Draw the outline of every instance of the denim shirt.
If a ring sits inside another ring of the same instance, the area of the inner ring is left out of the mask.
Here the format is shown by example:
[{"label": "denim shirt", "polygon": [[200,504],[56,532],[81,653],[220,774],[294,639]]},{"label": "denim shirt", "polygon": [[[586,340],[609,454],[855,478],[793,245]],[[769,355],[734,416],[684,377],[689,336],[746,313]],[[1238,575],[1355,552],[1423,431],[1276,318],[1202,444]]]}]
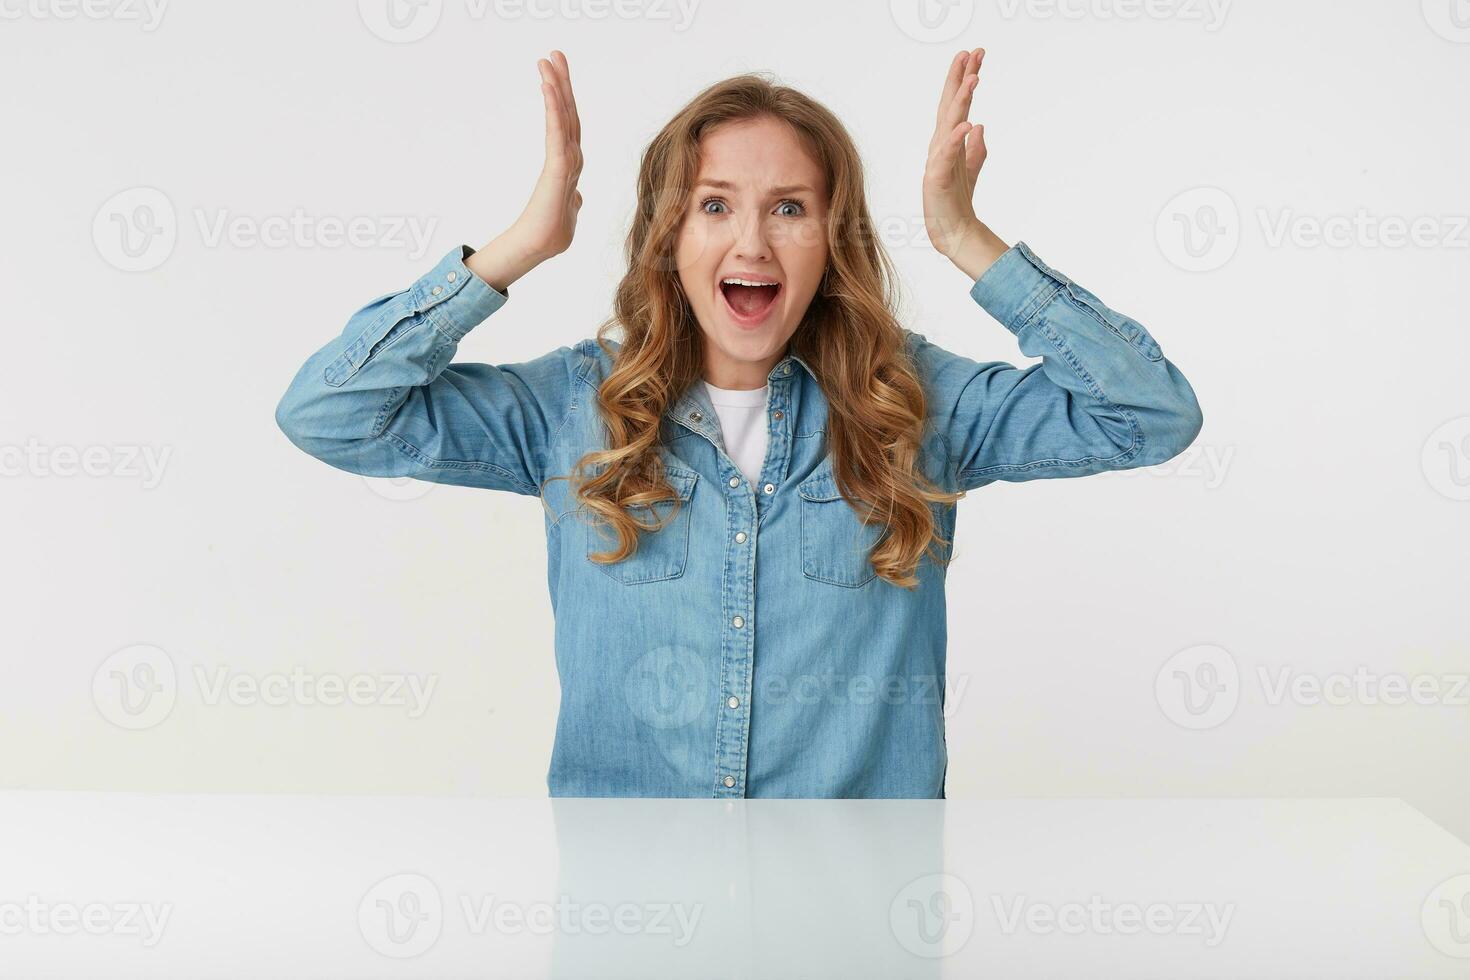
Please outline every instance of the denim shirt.
[{"label": "denim shirt", "polygon": [[[702,384],[691,385],[663,416],[659,452],[681,505],[671,525],[642,534],[635,554],[619,564],[595,565],[587,554],[611,549],[614,537],[573,504],[567,479],[547,484],[544,510],[560,708],[547,782],[551,796],[936,798],[945,795],[945,569],[924,556],[912,591],[878,578],[866,555],[883,530],[861,520],[837,489],[826,439],[827,402],[809,364],[788,353],[768,373],[769,447],[758,482],[748,480],[725,451],[715,411]],[[466,268],[467,248],[456,248],[410,287],[378,298],[350,317],[343,332],[307,360],[278,404],[277,422],[296,447],[336,467],[366,476],[405,477],[537,496],[546,477],[566,474],[585,452],[608,445],[596,398],[612,362],[593,337],[517,364],[454,363],[457,342],[509,300]],[[995,262],[969,290],[974,301],[1016,336],[1021,352],[1042,361],[1025,367],[973,360],[904,331],[929,404],[919,466],[943,490],[972,490],[996,482],[1077,476],[1162,463],[1187,448],[1203,424],[1195,393],[1144,328],[1041,260],[1021,242]],[[931,503],[943,538],[955,535],[955,508]],[[662,518],[674,505],[663,500],[650,508]]]}]

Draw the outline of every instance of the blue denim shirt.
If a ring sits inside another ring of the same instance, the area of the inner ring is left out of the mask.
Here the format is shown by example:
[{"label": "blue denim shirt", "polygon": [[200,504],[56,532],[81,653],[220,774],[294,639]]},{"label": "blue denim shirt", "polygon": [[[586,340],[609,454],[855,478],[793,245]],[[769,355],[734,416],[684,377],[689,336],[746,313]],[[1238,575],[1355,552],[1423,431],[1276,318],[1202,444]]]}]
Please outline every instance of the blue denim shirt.
[{"label": "blue denim shirt", "polygon": [[[946,598],[944,569],[925,556],[913,591],[878,578],[866,555],[882,528],[864,524],[838,493],[826,445],[827,403],[808,363],[788,354],[768,374],[769,449],[759,480],[751,484],[725,451],[716,414],[702,385],[691,385],[662,419],[661,457],[682,505],[670,526],[642,537],[633,557],[614,565],[595,565],[586,555],[610,549],[613,538],[573,506],[566,479],[546,485],[545,530],[561,699],[548,783],[551,796],[774,797],[943,797],[947,764],[945,721]],[[277,422],[295,445],[333,466],[367,476],[414,478],[534,496],[548,476],[566,474],[586,451],[607,446],[595,399],[611,362],[592,337],[528,361],[496,365],[453,362],[459,340],[509,300],[466,268],[467,248],[456,248],[409,288],[380,297],[352,315],[341,334],[307,360],[278,405]],[[905,331],[930,404],[920,463],[928,477],[947,490],[980,488],[992,482],[1079,476],[1164,462],[1188,447],[1203,424],[1192,388],[1144,328],[1053,268],[1022,242],[1006,252],[970,289],[973,300],[1015,335],[1024,354],[1042,360],[1027,367],[972,360]],[[955,509],[933,504],[944,538],[955,534]]]}]

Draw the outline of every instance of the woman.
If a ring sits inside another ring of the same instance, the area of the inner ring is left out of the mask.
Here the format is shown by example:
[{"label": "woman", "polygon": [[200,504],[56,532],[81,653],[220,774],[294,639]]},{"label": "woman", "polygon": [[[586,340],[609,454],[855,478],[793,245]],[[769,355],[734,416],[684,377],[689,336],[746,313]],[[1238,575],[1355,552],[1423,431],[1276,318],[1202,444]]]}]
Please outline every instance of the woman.
[{"label": "woman", "polygon": [[296,446],[333,466],[369,476],[404,476],[542,497],[562,702],[548,780],[551,796],[943,797],[947,757],[944,732],[945,574],[957,498],[990,482],[1085,475],[1164,462],[1188,447],[1202,424],[1194,392],[1142,327],[1040,260],[1023,242],[1011,248],[976,217],[970,201],[985,154],[982,130],[966,121],[984,50],[957,54],[945,81],[922,185],[926,229],[936,249],[973,281],[970,295],[1042,363],[1026,368],[969,360],[904,329],[893,316],[896,272],[872,233],[860,159],[841,122],[812,99],[753,74],[730,78],[701,92],[666,125],[644,152],[615,314],[592,337],[520,364],[451,363],[461,337],[508,302],[510,285],[571,244],[581,198],[580,124],[564,55],[539,61],[546,116],[545,165],[528,204],[513,226],[478,251],[457,247],[408,289],[381,297],[352,316],[341,335],[308,359],[280,403],[277,421]]}]

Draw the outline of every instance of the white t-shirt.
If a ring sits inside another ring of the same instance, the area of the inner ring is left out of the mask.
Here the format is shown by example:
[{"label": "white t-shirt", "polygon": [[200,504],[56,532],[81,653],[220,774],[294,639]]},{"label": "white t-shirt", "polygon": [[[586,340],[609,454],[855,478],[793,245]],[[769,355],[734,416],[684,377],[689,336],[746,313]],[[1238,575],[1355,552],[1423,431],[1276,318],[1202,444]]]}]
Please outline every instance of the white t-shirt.
[{"label": "white t-shirt", "polygon": [[706,381],[705,386],[719,419],[726,452],[753,484],[758,483],[767,451],[769,438],[768,423],[765,416],[768,386],[755,389],[734,390],[715,387]]}]

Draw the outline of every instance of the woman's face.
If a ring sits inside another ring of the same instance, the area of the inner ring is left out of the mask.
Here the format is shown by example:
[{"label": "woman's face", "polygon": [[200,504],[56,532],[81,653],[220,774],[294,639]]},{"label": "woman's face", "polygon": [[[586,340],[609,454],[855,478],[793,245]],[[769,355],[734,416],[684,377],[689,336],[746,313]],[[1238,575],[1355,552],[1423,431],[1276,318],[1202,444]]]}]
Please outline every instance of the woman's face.
[{"label": "woman's face", "polygon": [[[765,384],[770,369],[782,356],[820,284],[828,257],[826,224],[829,192],[817,163],[810,158],[789,126],[770,117],[721,124],[702,136],[700,167],[677,239],[675,257],[678,275],[706,340],[705,380],[720,388],[757,388]],[[773,285],[744,287],[726,282],[731,277]]]}]

